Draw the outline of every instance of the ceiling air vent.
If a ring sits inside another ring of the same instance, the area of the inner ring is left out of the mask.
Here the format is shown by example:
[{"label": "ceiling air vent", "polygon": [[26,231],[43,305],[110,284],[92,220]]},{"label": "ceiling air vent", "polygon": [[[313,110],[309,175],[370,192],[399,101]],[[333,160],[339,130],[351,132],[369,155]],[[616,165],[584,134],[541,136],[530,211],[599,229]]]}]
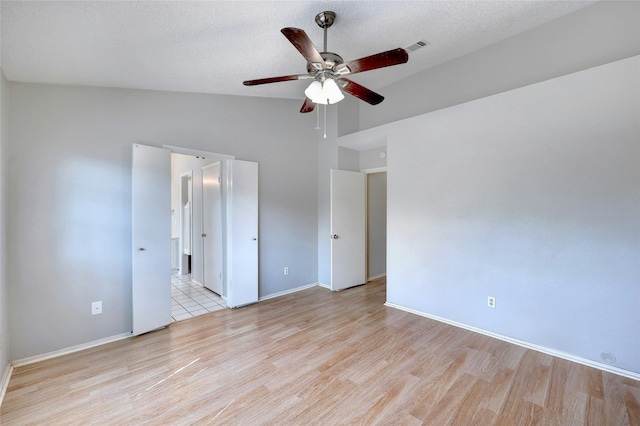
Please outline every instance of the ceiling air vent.
[{"label": "ceiling air vent", "polygon": [[404,49],[410,52],[413,52],[430,44],[428,41],[424,40],[421,40],[417,42],[412,44]]}]

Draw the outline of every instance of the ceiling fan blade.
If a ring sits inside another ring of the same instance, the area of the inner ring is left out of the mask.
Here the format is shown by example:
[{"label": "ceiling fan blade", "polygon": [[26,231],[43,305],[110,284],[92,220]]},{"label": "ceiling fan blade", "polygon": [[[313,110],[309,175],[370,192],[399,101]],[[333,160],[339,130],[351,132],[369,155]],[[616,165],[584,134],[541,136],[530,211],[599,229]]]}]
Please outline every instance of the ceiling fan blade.
[{"label": "ceiling fan blade", "polygon": [[300,110],[301,113],[306,113],[314,111],[315,105],[309,98],[305,98],[305,100]]},{"label": "ceiling fan blade", "polygon": [[334,72],[341,75],[352,74],[405,63],[408,61],[408,52],[404,49],[399,48],[383,52],[366,57],[343,63],[338,65],[334,68]]},{"label": "ceiling fan blade", "polygon": [[337,80],[343,91],[344,91],[372,105],[376,105],[380,103],[384,100],[383,96],[368,89],[356,83],[351,80],[344,78]]},{"label": "ceiling fan blade", "polygon": [[303,29],[288,27],[281,30],[281,31],[294,46],[305,58],[309,64],[320,70],[326,67],[324,60]]},{"label": "ceiling fan blade", "polygon": [[294,75],[274,77],[260,79],[243,81],[243,85],[248,86],[258,85],[286,81],[290,81],[304,79],[313,78],[307,74],[301,75]]}]

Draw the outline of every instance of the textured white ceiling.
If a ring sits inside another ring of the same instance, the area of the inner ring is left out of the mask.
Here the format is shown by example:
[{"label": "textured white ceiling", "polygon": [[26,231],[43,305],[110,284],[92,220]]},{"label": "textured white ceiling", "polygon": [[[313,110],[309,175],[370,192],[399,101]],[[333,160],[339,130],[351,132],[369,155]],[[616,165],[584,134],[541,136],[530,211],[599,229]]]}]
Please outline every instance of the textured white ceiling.
[{"label": "textured white ceiling", "polygon": [[316,14],[325,10],[336,11],[337,17],[328,34],[328,50],[338,53],[347,61],[398,47],[406,47],[423,38],[432,44],[411,54],[407,64],[354,75],[353,80],[374,90],[421,71],[545,23],[589,5],[594,1],[511,1],[203,1],[78,1],[1,1],[1,64],[6,77],[12,81],[69,84],[301,99],[308,81],[281,82],[262,86],[244,87],[242,80],[306,73],[306,61],[279,31],[284,27],[303,28],[317,47],[322,51],[323,33],[314,20]]}]

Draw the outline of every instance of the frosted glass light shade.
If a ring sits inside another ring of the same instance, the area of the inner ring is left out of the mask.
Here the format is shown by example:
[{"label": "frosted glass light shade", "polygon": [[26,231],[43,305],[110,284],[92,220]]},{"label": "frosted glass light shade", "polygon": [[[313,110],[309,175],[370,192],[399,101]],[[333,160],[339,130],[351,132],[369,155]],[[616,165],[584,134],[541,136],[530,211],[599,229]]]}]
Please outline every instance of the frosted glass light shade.
[{"label": "frosted glass light shade", "polygon": [[305,95],[313,102],[317,104],[327,104],[326,98],[323,98],[323,86],[321,82],[317,81],[313,81],[308,87],[305,91]]},{"label": "frosted glass light shade", "polygon": [[317,80],[312,82],[305,91],[305,95],[313,102],[317,104],[334,104],[344,99],[344,95],[334,80],[330,78],[324,81],[323,83]]},{"label": "frosted glass light shade", "polygon": [[333,79],[328,79],[324,81],[322,92],[322,98],[327,99],[329,104],[334,104],[344,99],[344,95],[343,94],[336,83]]}]

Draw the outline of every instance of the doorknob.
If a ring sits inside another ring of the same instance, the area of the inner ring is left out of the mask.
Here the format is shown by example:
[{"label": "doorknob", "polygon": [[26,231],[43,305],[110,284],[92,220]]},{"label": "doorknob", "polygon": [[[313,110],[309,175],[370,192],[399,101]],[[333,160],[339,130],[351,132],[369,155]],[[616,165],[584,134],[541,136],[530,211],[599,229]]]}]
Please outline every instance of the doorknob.
[{"label": "doorknob", "polygon": [[334,239],[338,239],[340,237],[336,234],[333,234],[331,237]]},{"label": "doorknob", "polygon": [[145,251],[146,249],[142,247],[137,249],[139,250],[137,251]]},{"label": "doorknob", "polygon": [[254,241],[256,241],[258,239],[254,237],[254,238],[251,239]]}]

